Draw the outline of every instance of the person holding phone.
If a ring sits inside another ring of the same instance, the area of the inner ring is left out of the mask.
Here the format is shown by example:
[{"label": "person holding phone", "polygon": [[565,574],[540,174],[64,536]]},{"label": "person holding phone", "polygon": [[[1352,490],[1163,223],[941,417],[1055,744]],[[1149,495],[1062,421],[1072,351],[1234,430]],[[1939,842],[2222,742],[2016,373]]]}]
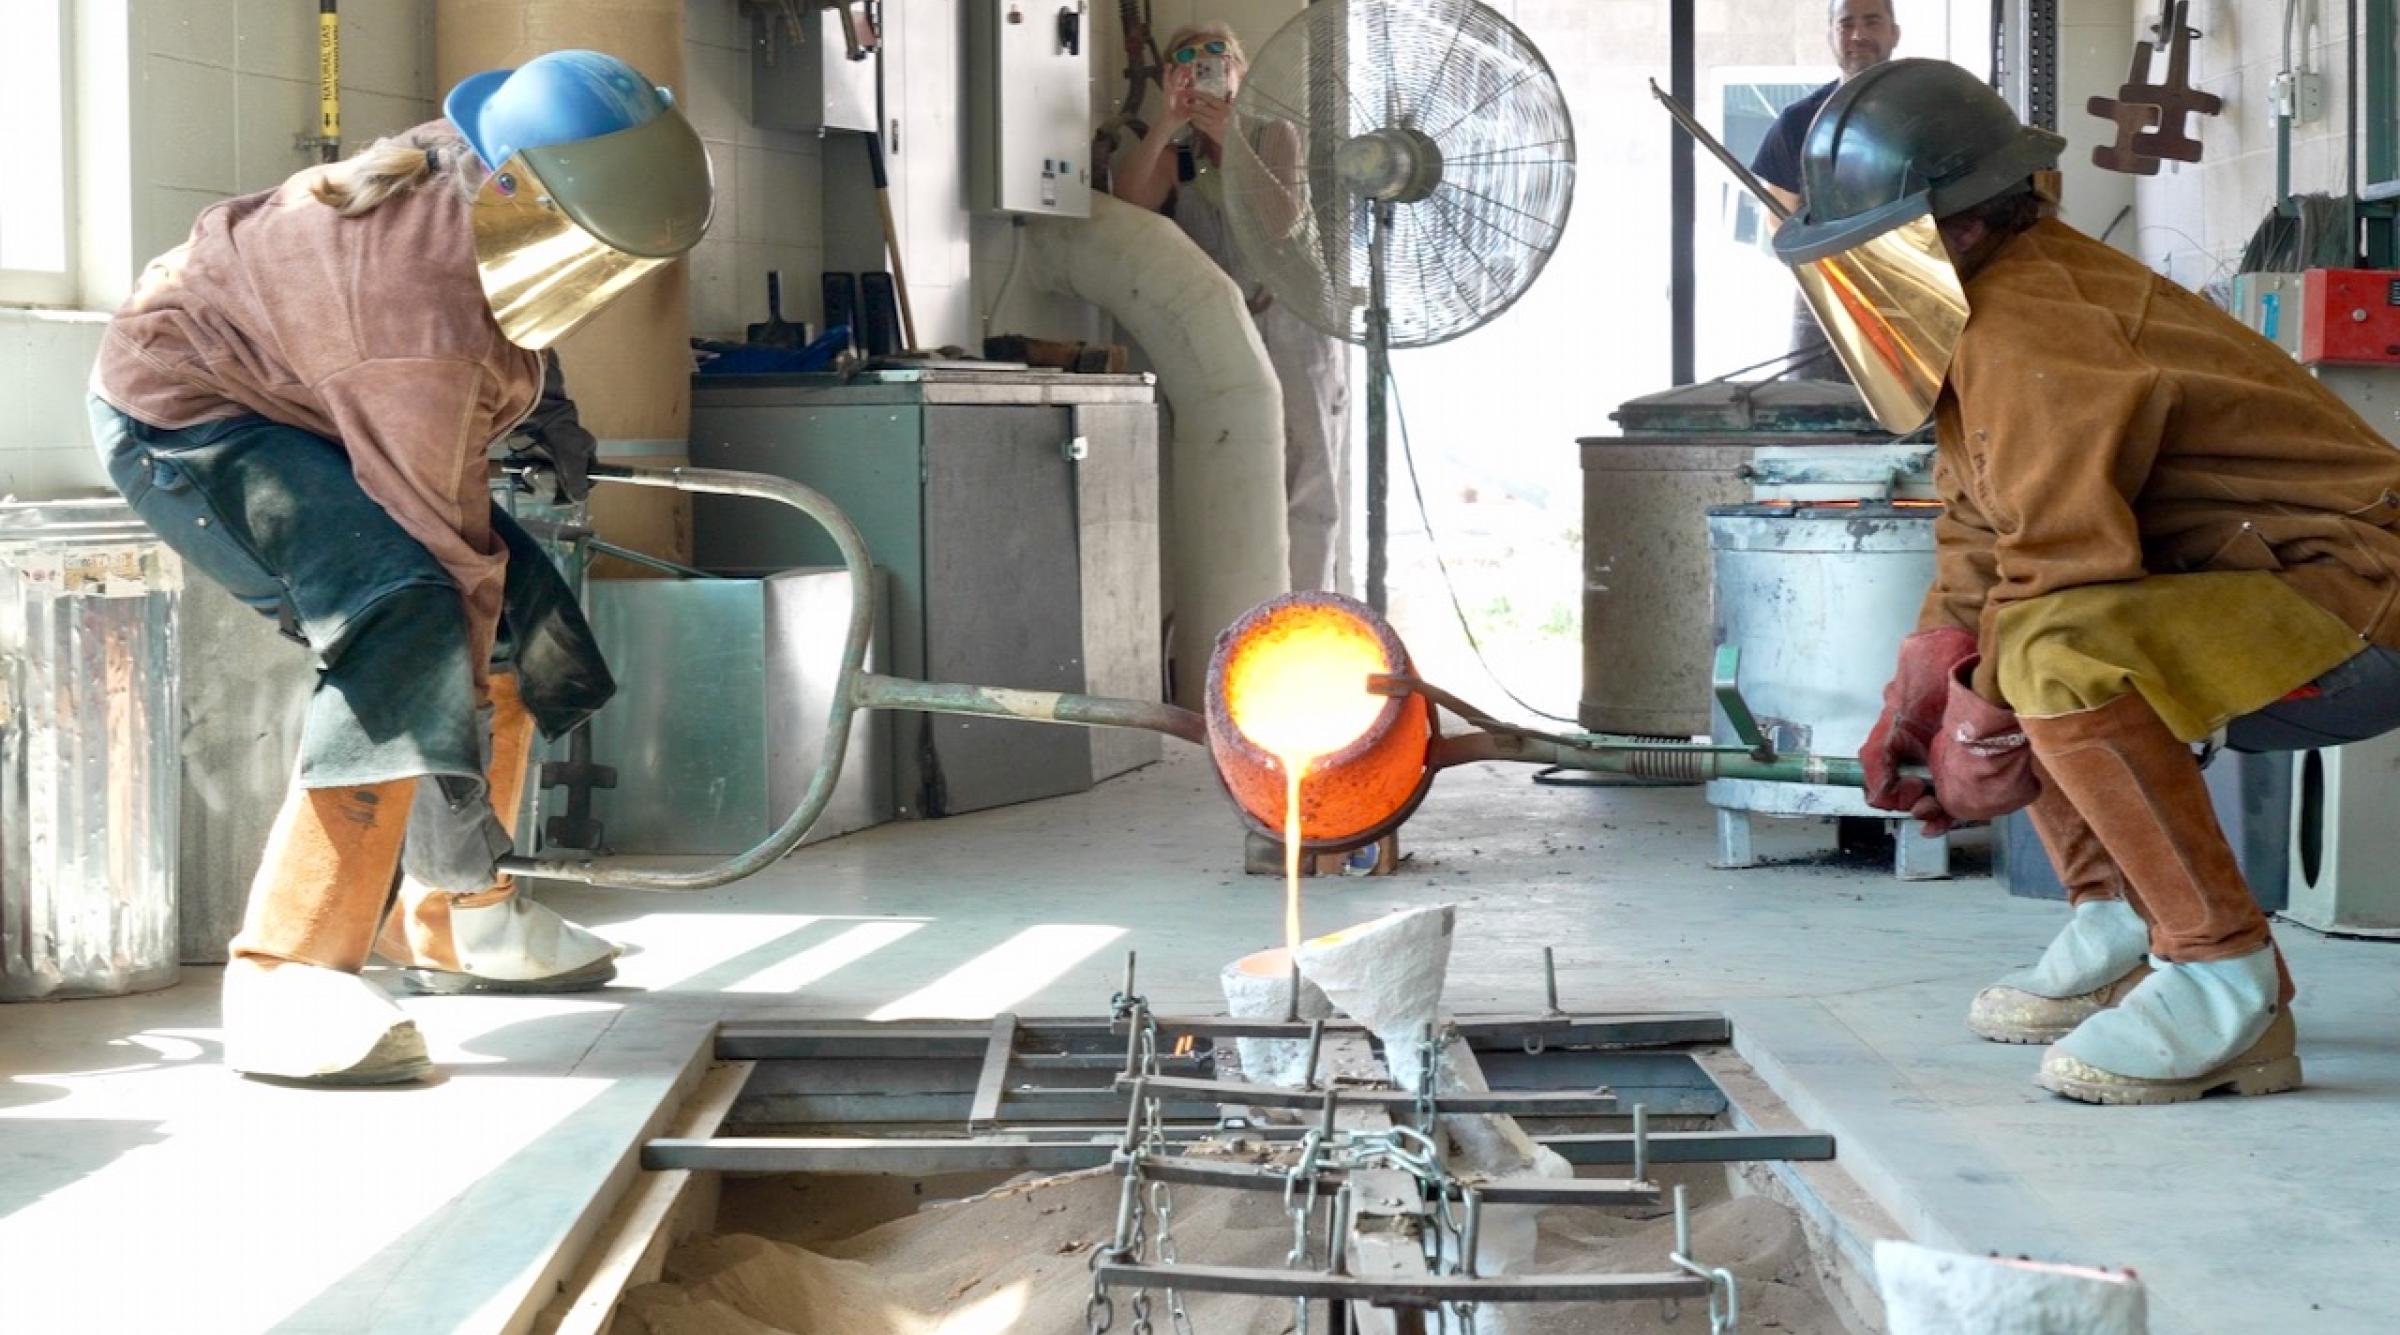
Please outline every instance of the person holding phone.
[{"label": "person holding phone", "polygon": [[[1178,30],[1163,47],[1165,108],[1113,175],[1113,193],[1122,200],[1165,214],[1240,285],[1282,390],[1291,586],[1296,590],[1338,590],[1345,581],[1343,503],[1347,471],[1349,390],[1344,345],[1280,306],[1240,255],[1226,217],[1222,170],[1233,127],[1233,107],[1247,63],[1240,40],[1225,23],[1205,23]],[[1297,179],[1301,143],[1294,127],[1271,121],[1235,148],[1256,154],[1279,180]],[[1295,198],[1288,218],[1268,220],[1285,228],[1299,222],[1300,202]]]}]

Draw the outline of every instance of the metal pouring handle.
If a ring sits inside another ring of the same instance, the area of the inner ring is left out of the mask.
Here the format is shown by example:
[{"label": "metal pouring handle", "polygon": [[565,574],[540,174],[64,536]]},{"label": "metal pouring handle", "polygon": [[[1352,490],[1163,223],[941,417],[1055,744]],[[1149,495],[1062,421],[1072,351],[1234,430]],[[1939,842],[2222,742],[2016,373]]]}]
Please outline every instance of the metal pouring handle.
[{"label": "metal pouring handle", "polygon": [[837,545],[850,580],[850,611],[839,675],[820,759],[803,798],[791,814],[759,845],[726,861],[690,870],[668,870],[613,856],[538,859],[511,855],[500,860],[500,869],[508,874],[636,890],[678,892],[711,889],[757,873],[791,852],[821,816],[839,778],[855,713],[868,708],[985,716],[1074,725],[1145,729],[1205,746],[1205,720],[1197,713],[1163,703],[913,680],[864,672],[864,658],[872,635],[871,558],[861,534],[828,497],[802,484],[765,474],[685,467],[662,470],[596,464],[589,472],[593,481],[771,500],[799,510],[824,529]]},{"label": "metal pouring handle", "polygon": [[594,482],[652,487],[692,493],[749,497],[774,501],[801,511],[826,531],[839,551],[850,580],[850,607],[836,689],[829,712],[824,747],[803,798],[791,813],[760,845],[724,861],[686,871],[639,865],[621,857],[533,858],[513,855],[500,859],[500,870],[511,875],[649,891],[680,892],[715,888],[757,873],[788,854],[822,815],[834,792],[858,704],[854,697],[873,630],[872,563],[865,541],[851,522],[824,494],[799,483],[763,474],[702,468],[639,469],[596,463],[589,472]]}]

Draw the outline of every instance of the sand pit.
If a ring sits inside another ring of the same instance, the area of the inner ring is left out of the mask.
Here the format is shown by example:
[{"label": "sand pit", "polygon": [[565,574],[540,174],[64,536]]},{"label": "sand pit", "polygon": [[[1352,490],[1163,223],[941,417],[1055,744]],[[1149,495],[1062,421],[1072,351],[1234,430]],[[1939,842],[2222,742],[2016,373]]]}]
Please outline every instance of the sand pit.
[{"label": "sand pit", "polygon": [[[866,1178],[766,1178],[725,1182],[719,1234],[695,1240],[670,1255],[664,1281],[634,1289],[624,1299],[617,1330],[653,1335],[1057,1335],[1082,1330],[1091,1248],[1113,1231],[1118,1191],[1113,1172],[1022,1180],[962,1201],[937,1198],[988,1184],[955,1180],[922,1184]],[[1730,1268],[1743,1282],[1744,1329],[1807,1335],[1844,1335],[1848,1329],[1819,1289],[1799,1219],[1783,1205],[1758,1197],[1725,1197],[1721,1173],[1688,1176],[1694,1196],[1693,1245],[1700,1258]],[[1184,1262],[1281,1267],[1291,1240],[1288,1223],[1271,1196],[1186,1187],[1174,1192],[1175,1236]],[[1656,1271],[1664,1268],[1674,1226],[1666,1213],[1552,1209],[1542,1217],[1537,1271]],[[1670,1326],[1655,1302],[1526,1309],[1514,1329],[1549,1335],[1614,1335],[1706,1329],[1706,1314],[1693,1304]],[[1294,1327],[1288,1302],[1196,1294],[1186,1304],[1201,1335],[1281,1335]],[[1118,1330],[1130,1328],[1129,1295],[1118,1295]],[[1158,1301],[1152,1319],[1165,1330],[1164,1302]]]}]

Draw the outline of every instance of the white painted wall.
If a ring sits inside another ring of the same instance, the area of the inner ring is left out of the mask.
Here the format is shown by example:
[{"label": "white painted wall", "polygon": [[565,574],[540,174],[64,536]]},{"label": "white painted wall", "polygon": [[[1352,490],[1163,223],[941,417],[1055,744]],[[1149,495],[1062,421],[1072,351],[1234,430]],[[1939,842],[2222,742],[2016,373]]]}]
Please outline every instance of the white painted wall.
[{"label": "white painted wall", "polygon": [[[2223,115],[2199,121],[2205,158],[2196,165],[2169,164],[2159,176],[2134,180],[2136,250],[2146,262],[2187,286],[2198,287],[2231,274],[2243,247],[2275,201],[2275,134],[2269,84],[2282,63],[2282,0],[2194,0],[2191,23],[2206,35],[2193,45],[2193,82],[2225,100]],[[2351,103],[2344,83],[2347,6],[2330,0],[2301,0],[2294,45],[2296,62],[2328,75],[2327,118],[2293,129],[2292,187],[2297,193],[2340,192],[2345,184],[2344,130]],[[2136,10],[2122,44],[2128,52],[2156,15],[2145,3]]]}]

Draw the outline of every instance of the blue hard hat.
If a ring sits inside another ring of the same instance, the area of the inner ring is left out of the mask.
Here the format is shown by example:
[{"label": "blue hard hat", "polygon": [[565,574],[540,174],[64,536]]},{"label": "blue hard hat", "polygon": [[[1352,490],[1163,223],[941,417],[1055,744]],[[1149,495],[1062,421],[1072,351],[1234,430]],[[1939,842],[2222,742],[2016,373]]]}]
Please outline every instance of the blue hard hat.
[{"label": "blue hard hat", "polygon": [[488,169],[495,171],[520,151],[574,143],[644,125],[674,104],[670,91],[652,85],[639,71],[616,57],[590,50],[564,50],[541,54],[513,70],[493,70],[470,75],[449,92],[443,103],[444,114],[463,134]]}]

